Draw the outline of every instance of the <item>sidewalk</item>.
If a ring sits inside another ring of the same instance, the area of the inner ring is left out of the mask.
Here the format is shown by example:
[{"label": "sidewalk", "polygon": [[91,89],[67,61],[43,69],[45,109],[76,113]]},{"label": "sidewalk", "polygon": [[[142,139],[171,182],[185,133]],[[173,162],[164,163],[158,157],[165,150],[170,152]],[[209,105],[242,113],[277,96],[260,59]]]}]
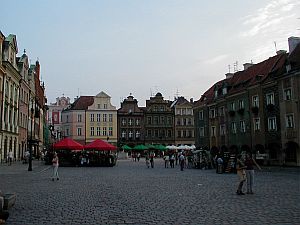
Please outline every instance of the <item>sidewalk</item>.
[{"label": "sidewalk", "polygon": [[12,163],[10,167],[8,164],[9,163],[1,163],[0,166],[0,175],[9,174],[14,174],[31,173],[35,173],[40,172],[50,167],[49,165],[45,165],[45,162],[43,161],[33,160],[32,163],[32,171],[28,171],[28,167],[29,165],[28,163],[24,164],[23,163],[22,161],[17,161]]}]

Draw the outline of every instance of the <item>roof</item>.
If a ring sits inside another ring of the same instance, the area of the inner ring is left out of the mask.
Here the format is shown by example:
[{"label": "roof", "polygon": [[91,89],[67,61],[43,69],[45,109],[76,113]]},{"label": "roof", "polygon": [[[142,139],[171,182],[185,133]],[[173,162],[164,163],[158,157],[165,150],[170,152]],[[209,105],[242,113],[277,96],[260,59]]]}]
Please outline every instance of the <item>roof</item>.
[{"label": "roof", "polygon": [[290,63],[291,61],[292,66],[296,66],[296,67],[300,66],[300,42],[290,54],[289,57]]},{"label": "roof", "polygon": [[80,96],[72,105],[71,103],[71,108],[70,106],[69,110],[87,110],[88,108],[88,106],[92,105],[94,102],[94,96]]},{"label": "roof", "polygon": [[237,72],[230,78],[221,80],[217,82],[212,86],[203,94],[199,100],[195,102],[194,106],[197,107],[213,102],[215,99],[215,90],[218,88],[223,88],[225,83],[228,87],[227,91],[227,95],[228,95],[240,92],[246,88],[250,86],[254,85],[266,79],[269,75],[277,72],[281,70],[284,66],[286,62],[287,57],[287,53],[282,53],[274,56],[257,64],[252,65],[252,66],[245,70]]}]

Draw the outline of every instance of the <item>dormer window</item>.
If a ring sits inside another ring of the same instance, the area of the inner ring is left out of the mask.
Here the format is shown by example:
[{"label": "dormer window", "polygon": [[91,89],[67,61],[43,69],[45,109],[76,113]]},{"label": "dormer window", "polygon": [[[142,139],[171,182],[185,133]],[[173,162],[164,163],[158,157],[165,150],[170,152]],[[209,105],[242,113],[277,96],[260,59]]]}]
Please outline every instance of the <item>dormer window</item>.
[{"label": "dormer window", "polygon": [[227,87],[224,87],[222,90],[222,94],[225,95],[227,94]]}]

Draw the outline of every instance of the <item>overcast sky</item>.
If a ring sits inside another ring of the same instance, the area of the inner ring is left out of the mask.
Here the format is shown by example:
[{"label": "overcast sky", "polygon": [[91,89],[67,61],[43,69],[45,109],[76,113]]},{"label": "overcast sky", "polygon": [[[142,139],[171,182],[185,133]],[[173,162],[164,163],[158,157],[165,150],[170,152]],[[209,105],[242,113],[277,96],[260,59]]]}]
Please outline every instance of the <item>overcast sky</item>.
[{"label": "overcast sky", "polygon": [[282,49],[288,51],[288,36],[300,36],[300,1],[296,0],[228,0],[224,1],[184,0],[41,0],[28,0],[24,1],[10,0],[1,3],[0,24],[0,29],[5,36],[16,34],[20,56],[25,48],[32,64],[38,58],[40,62],[42,79],[45,83],[48,104],[64,94],[72,99],[78,95],[95,95],[103,91],[112,97],[112,103],[119,109],[120,102],[131,93],[139,102],[140,107],[145,105],[145,100],[159,92],[167,99],[173,100],[176,95],[184,96],[188,99],[198,100],[207,89],[217,81],[224,78],[230,67],[232,73],[236,60],[240,71],[243,67],[243,63],[249,62],[258,63],[276,54],[274,41],[278,50]]}]

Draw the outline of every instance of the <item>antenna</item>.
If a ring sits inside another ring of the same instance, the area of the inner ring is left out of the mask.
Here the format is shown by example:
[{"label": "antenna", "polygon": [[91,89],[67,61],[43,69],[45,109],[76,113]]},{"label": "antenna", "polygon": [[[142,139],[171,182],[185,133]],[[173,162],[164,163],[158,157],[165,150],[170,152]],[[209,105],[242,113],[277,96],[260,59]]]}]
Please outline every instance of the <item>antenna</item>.
[{"label": "antenna", "polygon": [[277,46],[276,41],[274,41],[275,51],[276,54],[277,52]]},{"label": "antenna", "polygon": [[234,64],[234,73],[237,72],[238,72],[238,62],[237,60]]},{"label": "antenna", "polygon": [[151,89],[150,87],[150,96],[153,97],[152,87]]},{"label": "antenna", "polygon": [[78,97],[79,95],[79,87],[78,89]]},{"label": "antenna", "polygon": [[231,70],[231,68],[230,63],[228,66],[229,74]]}]

